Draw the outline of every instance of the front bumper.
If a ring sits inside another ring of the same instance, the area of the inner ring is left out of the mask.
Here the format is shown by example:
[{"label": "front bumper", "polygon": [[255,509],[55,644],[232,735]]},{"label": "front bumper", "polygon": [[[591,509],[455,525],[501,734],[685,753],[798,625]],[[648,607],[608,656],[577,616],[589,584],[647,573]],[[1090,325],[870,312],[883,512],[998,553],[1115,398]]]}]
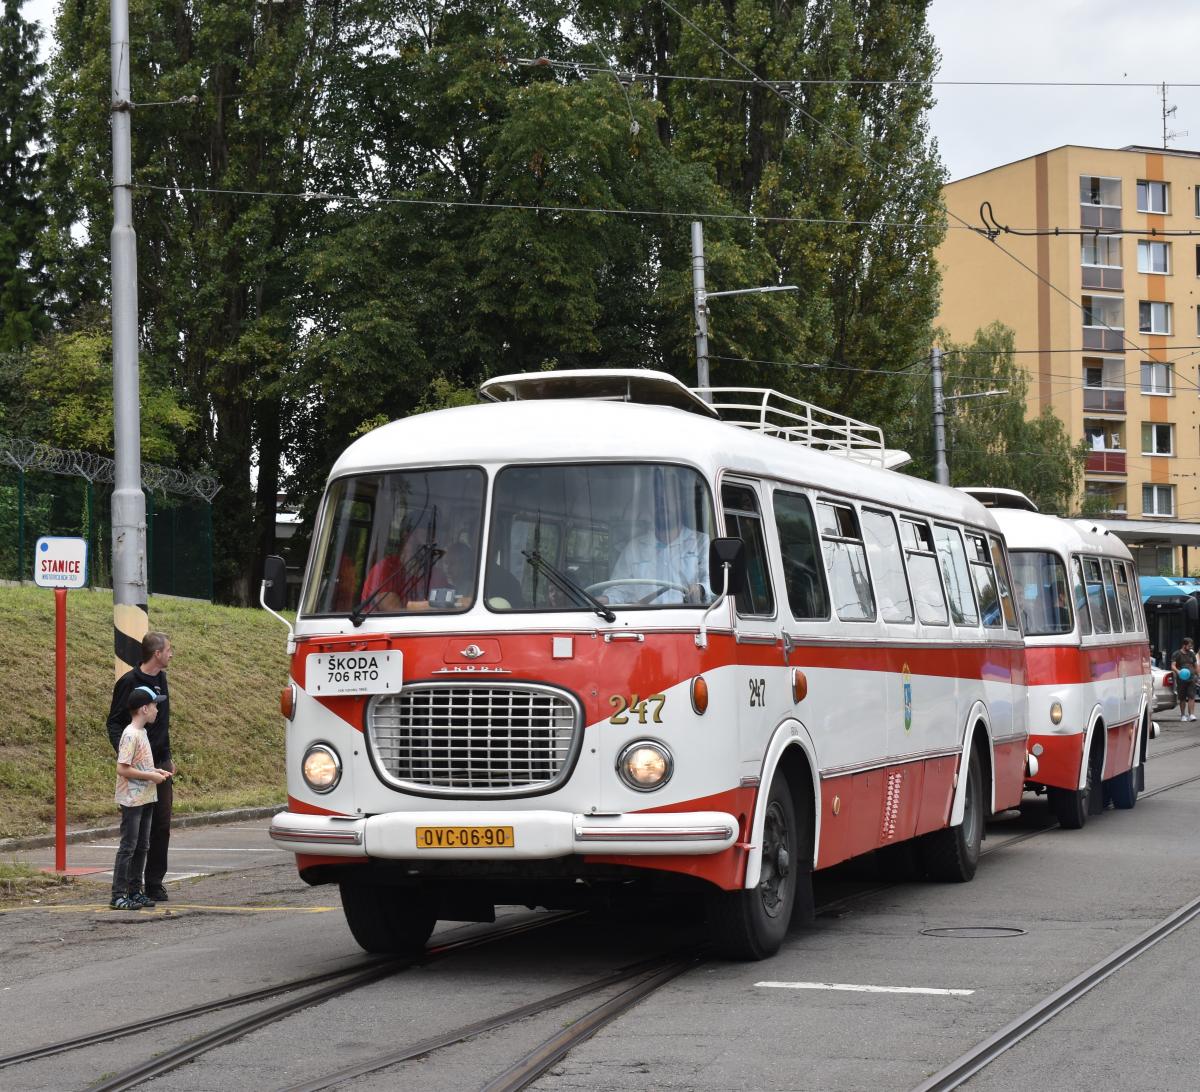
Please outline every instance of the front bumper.
[{"label": "front bumper", "polygon": [[[739,822],[724,812],[640,813],[616,816],[593,816],[554,811],[489,811],[453,813],[439,812],[395,812],[360,818],[319,816],[290,812],[278,813],[271,822],[270,835],[280,846],[300,854],[318,854],[325,857],[404,859],[545,859],[579,855],[701,855],[718,853],[736,843]],[[464,827],[513,827],[514,846],[503,848],[418,848],[417,827]]]}]

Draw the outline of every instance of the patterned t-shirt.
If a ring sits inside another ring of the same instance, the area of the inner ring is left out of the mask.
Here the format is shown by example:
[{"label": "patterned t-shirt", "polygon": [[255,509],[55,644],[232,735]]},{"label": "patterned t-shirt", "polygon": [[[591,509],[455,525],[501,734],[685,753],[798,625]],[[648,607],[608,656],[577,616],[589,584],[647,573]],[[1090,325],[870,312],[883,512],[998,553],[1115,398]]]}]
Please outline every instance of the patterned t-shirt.
[{"label": "patterned t-shirt", "polygon": [[[155,769],[152,753],[147,734],[144,728],[137,728],[131,724],[125,728],[120,740],[117,761],[128,765],[140,771],[151,771]],[[157,785],[154,781],[125,778],[118,773],[115,796],[116,804],[132,808],[157,801]]]}]

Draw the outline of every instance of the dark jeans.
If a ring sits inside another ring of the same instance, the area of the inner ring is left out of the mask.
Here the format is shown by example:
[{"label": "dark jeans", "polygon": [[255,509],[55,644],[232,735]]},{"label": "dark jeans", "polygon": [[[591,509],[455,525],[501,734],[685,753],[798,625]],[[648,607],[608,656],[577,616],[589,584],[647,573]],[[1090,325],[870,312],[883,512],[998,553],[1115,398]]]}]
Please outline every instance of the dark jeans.
[{"label": "dark jeans", "polygon": [[167,863],[173,803],[173,790],[172,779],[168,778],[157,786],[157,802],[149,806],[153,811],[153,823],[151,828],[148,855],[145,867],[145,883],[147,888],[161,886],[167,871]]},{"label": "dark jeans", "polygon": [[121,806],[121,824],[120,841],[114,866],[112,895],[113,899],[142,889],[154,812],[152,803],[134,807]]}]

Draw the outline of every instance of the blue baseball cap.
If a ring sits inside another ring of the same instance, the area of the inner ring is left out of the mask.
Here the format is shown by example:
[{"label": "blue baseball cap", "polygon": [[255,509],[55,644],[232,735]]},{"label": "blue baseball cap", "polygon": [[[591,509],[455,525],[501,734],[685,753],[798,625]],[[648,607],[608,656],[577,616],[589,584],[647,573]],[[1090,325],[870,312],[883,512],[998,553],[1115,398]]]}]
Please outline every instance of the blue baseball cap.
[{"label": "blue baseball cap", "polygon": [[132,711],[153,703],[157,704],[166,700],[166,696],[158,694],[147,685],[139,685],[132,690],[127,699],[127,709]]}]

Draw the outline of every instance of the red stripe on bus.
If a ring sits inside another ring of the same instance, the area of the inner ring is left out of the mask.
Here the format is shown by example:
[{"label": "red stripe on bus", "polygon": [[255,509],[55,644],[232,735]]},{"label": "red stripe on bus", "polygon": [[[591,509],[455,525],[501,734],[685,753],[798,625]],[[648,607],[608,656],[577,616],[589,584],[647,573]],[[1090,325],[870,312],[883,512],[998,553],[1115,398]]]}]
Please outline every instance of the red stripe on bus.
[{"label": "red stripe on bus", "polygon": [[1147,675],[1150,669],[1148,647],[1144,642],[1088,648],[1070,646],[1030,647],[1027,653],[1028,685],[1060,685],[1089,683],[1131,675]]}]

